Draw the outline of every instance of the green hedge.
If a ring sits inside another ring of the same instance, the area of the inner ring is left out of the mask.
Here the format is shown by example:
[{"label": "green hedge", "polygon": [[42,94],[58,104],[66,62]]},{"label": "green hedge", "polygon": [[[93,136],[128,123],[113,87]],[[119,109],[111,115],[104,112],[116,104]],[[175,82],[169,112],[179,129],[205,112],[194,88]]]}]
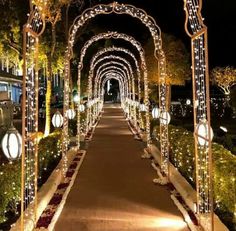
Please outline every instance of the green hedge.
[{"label": "green hedge", "polygon": [[[0,168],[0,224],[7,221],[8,216],[17,215],[17,209],[19,209],[19,206],[16,206],[20,203],[21,181],[21,162],[19,159],[18,161],[10,162],[1,165]],[[43,183],[50,174],[60,159],[61,151],[61,135],[60,130],[51,134],[47,137],[40,140],[39,147],[39,154],[38,152],[39,160],[39,182]]]},{"label": "green hedge", "polygon": [[[214,193],[215,211],[219,216],[224,223],[232,230],[236,230],[236,157],[229,151],[222,146],[216,143],[212,144],[213,163],[214,173],[213,171],[214,179]],[[194,140],[192,132],[187,131],[183,128],[170,125],[169,128],[170,150],[170,160],[173,164],[189,182],[191,184],[195,187],[195,168],[194,145]],[[158,127],[153,128],[154,136],[158,137],[159,130]]]}]

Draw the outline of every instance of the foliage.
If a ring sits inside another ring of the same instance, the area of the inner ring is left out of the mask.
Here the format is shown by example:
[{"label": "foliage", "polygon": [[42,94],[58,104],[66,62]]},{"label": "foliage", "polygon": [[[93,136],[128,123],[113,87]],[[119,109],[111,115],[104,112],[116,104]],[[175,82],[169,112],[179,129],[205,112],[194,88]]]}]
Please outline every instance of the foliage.
[{"label": "foliage", "polygon": [[226,66],[228,67],[216,67],[211,71],[211,75],[213,82],[215,82],[220,88],[224,93],[226,95],[230,95],[230,88],[234,85],[236,84],[236,69],[232,67]]},{"label": "foliage", "polygon": [[19,203],[20,199],[21,183],[20,161],[16,161],[18,162],[3,164],[0,168],[0,176],[1,174],[0,181],[0,223],[2,223],[6,221],[6,212],[13,211],[17,212],[16,211],[17,203]]},{"label": "foliage", "polygon": [[[214,176],[214,195],[215,211],[221,219],[231,230],[236,230],[232,228],[236,226],[235,207],[236,199],[235,194],[236,196],[236,157],[229,151],[222,146],[216,143],[213,143],[212,146],[213,162]],[[170,149],[170,159],[172,163],[193,186],[195,183],[195,168],[194,145],[194,141],[193,134],[183,128],[170,125],[169,127]],[[155,136],[158,137],[159,130],[157,125],[154,130],[155,132]]]},{"label": "foliage", "polygon": [[[184,85],[186,80],[189,80],[191,76],[190,62],[190,58],[189,54],[182,41],[173,36],[168,34],[162,33],[163,49],[166,57],[167,73],[167,84],[174,85]],[[152,40],[148,40],[148,41],[144,47],[145,47],[147,65],[148,71],[148,75],[150,83],[153,84],[158,85],[158,75],[157,77],[158,69],[158,64],[155,58],[153,53],[154,49]]]},{"label": "foliage", "polygon": [[[17,205],[20,201],[21,181],[21,161],[14,161],[13,163],[9,162],[0,166],[0,223],[6,222],[6,217],[7,213],[12,212],[17,215]],[[40,185],[43,183],[57,164],[60,158],[61,142],[60,138],[61,134],[58,130],[57,132],[51,134],[47,137],[40,140],[39,147],[39,181]]]}]

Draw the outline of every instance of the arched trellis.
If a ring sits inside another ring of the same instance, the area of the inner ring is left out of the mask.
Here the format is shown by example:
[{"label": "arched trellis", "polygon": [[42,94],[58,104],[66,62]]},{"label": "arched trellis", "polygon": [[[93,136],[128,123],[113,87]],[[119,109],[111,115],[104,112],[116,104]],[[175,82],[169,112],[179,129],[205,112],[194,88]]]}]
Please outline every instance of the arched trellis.
[{"label": "arched trellis", "polygon": [[[119,83],[120,93],[121,97],[121,101],[122,105],[124,103],[125,93],[125,83],[123,78],[119,74],[115,74],[115,77],[113,74],[115,73],[112,71],[110,71],[104,75],[107,77],[104,78],[102,82],[100,82],[102,91],[101,94],[102,95],[104,95],[104,90],[105,84],[108,80],[112,79],[116,79]],[[124,95],[124,99],[123,97],[122,95]],[[101,77],[103,77],[102,75]]]},{"label": "arched trellis", "polygon": [[[130,56],[134,61],[136,67],[138,71],[138,89],[139,95],[138,93],[139,99],[139,103],[140,101],[140,94],[141,90],[140,83],[140,74],[139,76],[140,71],[138,62],[135,56],[127,49],[119,47],[116,47],[112,46],[114,47],[105,48],[100,51],[95,55],[93,57],[91,61],[90,68],[91,71],[89,76],[92,76],[93,74],[94,67],[95,67],[98,61],[97,60],[99,57],[109,52],[119,52],[124,53]],[[144,62],[142,63],[143,68],[144,90],[144,102],[146,109],[146,136],[148,146],[150,142],[150,126],[149,107],[149,98],[148,91],[149,93],[148,86],[147,70],[146,67],[145,59],[144,57]],[[130,106],[132,109],[132,111],[136,113],[135,105],[130,105]],[[141,115],[139,110],[139,120],[141,120]],[[93,84],[90,84],[90,88],[92,85]],[[135,98],[132,100],[135,101]],[[95,81],[96,83],[96,79],[95,77]],[[136,117],[136,115],[133,116]],[[136,126],[136,121],[135,124]]]},{"label": "arched trellis", "polygon": [[[129,95],[129,91],[128,84],[129,86],[129,81],[123,74],[123,73],[116,69],[113,69],[111,66],[111,69],[107,70],[105,73],[101,74],[99,79],[98,80],[97,85],[101,85],[101,82],[103,77],[112,73],[114,73],[118,76],[119,76],[123,83],[125,84],[124,89],[124,97],[123,97],[124,99],[128,97]],[[101,98],[103,94],[102,91],[102,87],[100,87],[99,95],[100,97]]]},{"label": "arched trellis", "polygon": [[[213,214],[212,179],[212,166],[211,143],[211,135],[209,131],[204,138],[206,141],[206,147],[199,150],[197,129],[202,123],[210,132],[210,118],[209,95],[208,59],[207,34],[207,29],[202,20],[201,13],[202,0],[184,0],[184,9],[186,12],[186,24],[185,22],[186,31],[192,39],[192,55],[193,77],[193,81],[194,101],[195,105],[194,112],[194,118],[196,165],[197,185],[197,211],[201,225],[207,230],[213,230]],[[70,30],[70,36],[68,42],[67,58],[66,62],[65,79],[64,113],[68,110],[69,106],[69,100],[67,95],[69,91],[69,86],[67,83],[69,80],[70,59],[77,31],[90,19],[101,14],[109,14],[113,13],[118,14],[127,14],[138,19],[147,26],[151,33],[154,41],[155,49],[155,55],[158,59],[159,69],[159,102],[161,114],[167,111],[166,108],[166,81],[165,83],[166,72],[165,57],[162,48],[159,28],[156,24],[154,19],[147,15],[144,11],[133,6],[114,2],[115,3],[104,5],[98,5],[92,8],[87,9],[83,14],[76,18]],[[169,171],[168,128],[167,123],[161,122],[160,128],[161,162],[161,170],[168,176]],[[63,153],[65,153],[67,149],[68,129],[68,122],[66,116],[64,115],[64,124],[63,135],[64,139],[63,144]],[[190,33],[188,29],[188,22],[192,32]]]},{"label": "arched trellis", "polygon": [[[65,82],[69,81],[70,58],[73,52],[72,50],[75,40],[75,36],[78,30],[89,20],[94,17],[98,15],[105,14],[113,14],[111,13],[120,14],[126,14],[138,19],[148,28],[153,38],[155,49],[154,56],[158,58],[159,70],[159,91],[160,99],[159,101],[161,114],[166,111],[166,92],[165,75],[166,71],[165,62],[165,58],[164,53],[162,49],[161,36],[161,30],[156,24],[155,20],[151,17],[144,11],[131,5],[121,4],[115,2],[110,4],[105,5],[103,4],[97,5],[84,11],[83,13],[74,20],[73,24],[70,29],[70,36],[69,36],[67,53]],[[161,148],[162,158],[161,170],[168,176],[168,162],[169,158],[168,145],[168,127],[166,123],[162,123],[160,126]],[[67,151],[66,139],[68,139],[68,121],[65,115],[64,118],[64,124],[63,135],[64,139],[63,146],[63,151]],[[68,110],[69,106],[69,100],[67,95],[64,98],[64,112]],[[65,88],[64,93],[67,94],[68,90],[69,86],[65,84]],[[149,105],[149,101],[144,101],[145,105]],[[149,134],[147,131],[147,135]]]},{"label": "arched trellis", "polygon": [[[78,79],[82,78],[81,77],[81,71],[83,67],[83,60],[87,50],[93,43],[103,39],[109,39],[111,38],[116,39],[120,39],[124,40],[128,42],[133,46],[134,46],[140,55],[141,63],[141,67],[143,70],[145,78],[147,78],[147,71],[145,57],[144,51],[140,43],[131,36],[130,36],[126,34],[115,32],[114,31],[112,32],[101,33],[99,34],[94,36],[86,42],[81,51],[80,59],[78,67]],[[141,74],[139,68],[137,68],[138,76],[138,102],[140,102],[141,96],[140,98],[141,90],[140,84]],[[141,120],[141,114],[139,109],[138,113],[139,121]]]}]

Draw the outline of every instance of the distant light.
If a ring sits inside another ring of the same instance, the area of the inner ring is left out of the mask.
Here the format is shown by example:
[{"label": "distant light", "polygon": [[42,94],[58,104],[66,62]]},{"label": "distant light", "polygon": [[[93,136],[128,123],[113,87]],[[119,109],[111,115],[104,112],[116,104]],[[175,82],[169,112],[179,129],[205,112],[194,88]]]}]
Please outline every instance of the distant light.
[{"label": "distant light", "polygon": [[187,105],[190,105],[191,104],[191,100],[189,99],[187,99],[186,102]]},{"label": "distant light", "polygon": [[140,111],[143,112],[147,111],[145,104],[140,104]]},{"label": "distant light", "polygon": [[80,112],[84,112],[85,110],[85,106],[82,104],[80,104],[79,109]]},{"label": "distant light", "polygon": [[224,132],[228,132],[227,128],[222,126],[220,126],[220,129],[224,131]]}]

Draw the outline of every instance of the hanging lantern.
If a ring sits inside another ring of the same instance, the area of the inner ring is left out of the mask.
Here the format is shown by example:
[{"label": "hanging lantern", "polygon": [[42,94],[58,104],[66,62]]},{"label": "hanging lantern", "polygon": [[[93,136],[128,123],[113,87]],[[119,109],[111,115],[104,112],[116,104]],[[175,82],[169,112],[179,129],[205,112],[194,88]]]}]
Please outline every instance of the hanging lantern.
[{"label": "hanging lantern", "polygon": [[74,118],[76,114],[74,109],[69,109],[67,112],[67,116],[70,120],[74,119]]},{"label": "hanging lantern", "polygon": [[79,110],[80,112],[84,112],[85,110],[85,106],[82,104],[79,105]]},{"label": "hanging lantern", "polygon": [[170,123],[170,120],[171,118],[169,113],[165,111],[166,112],[162,112],[160,115],[160,123],[166,125]]},{"label": "hanging lantern", "polygon": [[208,146],[208,139],[212,140],[213,138],[213,134],[214,136],[212,128],[210,126],[210,138],[209,136],[209,132],[208,125],[207,121],[202,121],[204,122],[200,122],[197,126],[196,129],[198,144],[201,146]]},{"label": "hanging lantern", "polygon": [[146,110],[146,108],[145,104],[140,104],[140,110],[141,112],[145,112]]},{"label": "hanging lantern", "polygon": [[21,156],[22,146],[22,138],[21,136],[15,127],[12,125],[8,131],[6,133],[2,140],[2,147],[4,154],[8,159],[9,160],[13,160],[17,159]]},{"label": "hanging lantern", "polygon": [[55,128],[60,128],[63,124],[63,117],[59,111],[58,111],[53,115],[52,119],[52,123]]},{"label": "hanging lantern", "polygon": [[155,119],[159,118],[159,116],[160,112],[158,107],[154,107],[152,111],[152,115],[153,119]]}]

